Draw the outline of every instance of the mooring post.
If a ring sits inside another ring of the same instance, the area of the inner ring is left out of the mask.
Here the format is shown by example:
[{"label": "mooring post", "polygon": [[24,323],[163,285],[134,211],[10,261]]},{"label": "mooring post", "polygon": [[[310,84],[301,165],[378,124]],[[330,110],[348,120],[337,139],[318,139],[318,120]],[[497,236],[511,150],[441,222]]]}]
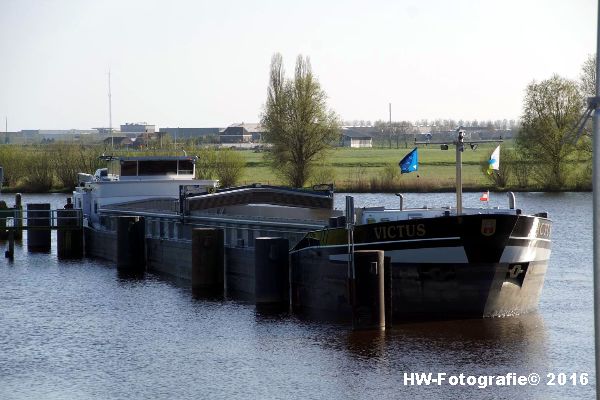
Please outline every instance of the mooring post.
[{"label": "mooring post", "polygon": [[195,228],[192,232],[192,291],[194,296],[209,296],[222,297],[224,294],[225,270],[224,259],[224,233],[223,229],[213,228]]},{"label": "mooring post", "polygon": [[378,250],[363,250],[354,252],[355,275],[352,308],[352,321],[354,330],[384,330],[386,325],[385,311],[384,264],[384,251]]},{"label": "mooring post", "polygon": [[17,228],[14,233],[14,238],[21,241],[23,234],[22,229],[20,229],[23,225],[23,216],[22,195],[18,192],[15,196],[14,226]]},{"label": "mooring post", "polygon": [[29,251],[49,252],[51,248],[51,218],[50,203],[29,203],[27,206],[27,237],[28,241],[27,246]]},{"label": "mooring post", "polygon": [[117,219],[117,268],[134,272],[144,271],[146,263],[145,244],[145,222],[143,217],[135,216],[124,216]]},{"label": "mooring post", "polygon": [[79,258],[83,257],[83,231],[80,225],[78,210],[68,209],[57,210],[57,254],[59,258]]},{"label": "mooring post", "polygon": [[393,324],[393,301],[392,303],[393,295],[393,283],[392,285],[393,277],[391,265],[391,257],[384,257],[384,295],[385,317],[385,328],[391,328]]},{"label": "mooring post", "polygon": [[14,248],[15,234],[15,230],[13,229],[9,229],[8,234],[8,248],[6,252],[5,250],[5,257],[12,261],[14,258]]},{"label": "mooring post", "polygon": [[260,237],[255,239],[255,304],[258,306],[267,306],[281,310],[289,310],[289,239],[278,237]]}]

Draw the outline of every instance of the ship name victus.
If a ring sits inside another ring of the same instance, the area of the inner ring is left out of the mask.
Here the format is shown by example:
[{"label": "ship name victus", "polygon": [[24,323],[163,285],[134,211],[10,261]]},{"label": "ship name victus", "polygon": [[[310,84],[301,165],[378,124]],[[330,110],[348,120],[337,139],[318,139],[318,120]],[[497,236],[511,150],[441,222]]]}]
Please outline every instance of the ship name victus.
[{"label": "ship name victus", "polygon": [[426,235],[426,230],[424,224],[408,224],[404,225],[398,225],[384,226],[374,227],[374,233],[377,240],[386,240],[408,238],[422,237]]}]

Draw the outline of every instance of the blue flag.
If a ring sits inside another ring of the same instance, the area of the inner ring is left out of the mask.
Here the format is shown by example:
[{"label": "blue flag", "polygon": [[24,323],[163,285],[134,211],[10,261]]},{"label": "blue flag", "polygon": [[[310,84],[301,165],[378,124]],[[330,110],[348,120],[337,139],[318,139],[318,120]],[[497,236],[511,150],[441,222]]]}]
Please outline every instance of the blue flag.
[{"label": "blue flag", "polygon": [[402,174],[407,173],[413,172],[418,170],[418,155],[417,148],[415,148],[402,159],[399,164]]}]

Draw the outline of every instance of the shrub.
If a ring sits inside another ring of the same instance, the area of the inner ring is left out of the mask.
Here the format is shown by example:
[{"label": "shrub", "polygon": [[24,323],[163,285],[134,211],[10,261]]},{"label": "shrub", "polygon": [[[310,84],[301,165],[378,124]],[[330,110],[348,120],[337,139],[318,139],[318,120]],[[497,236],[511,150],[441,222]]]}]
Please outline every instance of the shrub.
[{"label": "shrub", "polygon": [[222,187],[227,187],[234,186],[240,179],[243,174],[245,167],[245,160],[243,156],[234,150],[230,149],[224,149],[217,152],[216,175],[219,180]]},{"label": "shrub", "polygon": [[312,173],[310,182],[312,186],[313,185],[335,183],[336,178],[336,174],[334,169],[330,166],[323,164],[317,166]]},{"label": "shrub", "polygon": [[28,157],[27,152],[24,147],[13,145],[2,145],[0,148],[0,164],[3,168],[4,184],[10,187],[16,187],[25,174],[25,161]]},{"label": "shrub", "polygon": [[28,156],[25,166],[27,190],[33,192],[47,192],[52,188],[53,180],[53,171],[51,163],[51,157],[45,148],[37,148],[36,151],[32,151]]},{"label": "shrub", "polygon": [[196,163],[196,178],[201,179],[215,179],[217,175],[217,151],[212,148],[207,147],[199,149],[198,153],[198,159]]}]

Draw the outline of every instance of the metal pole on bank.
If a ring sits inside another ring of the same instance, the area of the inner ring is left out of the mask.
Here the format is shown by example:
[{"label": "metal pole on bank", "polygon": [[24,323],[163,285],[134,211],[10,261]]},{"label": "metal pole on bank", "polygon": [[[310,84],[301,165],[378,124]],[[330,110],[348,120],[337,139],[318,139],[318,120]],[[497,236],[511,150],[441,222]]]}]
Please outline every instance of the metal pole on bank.
[{"label": "metal pole on bank", "polygon": [[594,109],[593,118],[593,192],[593,273],[594,295],[595,364],[596,390],[596,398],[600,400],[599,381],[598,377],[600,370],[600,312],[599,308],[600,304],[600,210],[600,123],[600,78],[599,80],[600,73],[600,0],[598,6],[596,64],[595,90],[595,97],[591,99],[590,107]]}]

